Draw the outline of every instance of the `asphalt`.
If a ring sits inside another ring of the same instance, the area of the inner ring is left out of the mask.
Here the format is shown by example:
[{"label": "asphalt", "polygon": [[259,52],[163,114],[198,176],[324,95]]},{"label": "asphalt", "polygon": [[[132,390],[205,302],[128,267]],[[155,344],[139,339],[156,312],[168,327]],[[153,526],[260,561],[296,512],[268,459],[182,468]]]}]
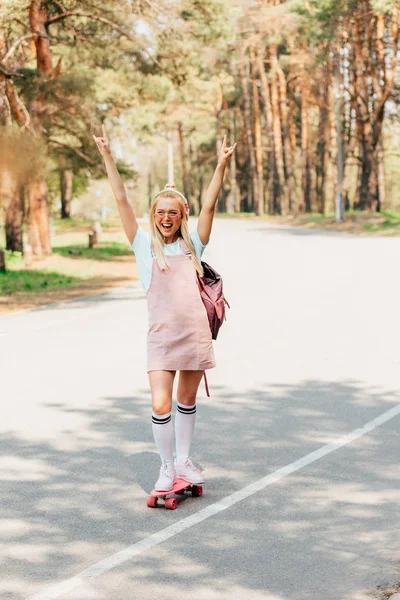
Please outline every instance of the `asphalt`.
[{"label": "asphalt", "polygon": [[[193,458],[205,471],[204,497],[187,499],[174,511],[147,509],[146,497],[156,478],[159,464],[151,435],[150,402],[145,365],[147,317],[145,297],[137,284],[105,294],[0,317],[0,395],[3,409],[0,424],[1,515],[0,598],[14,600],[56,598],[111,600],[174,598],[185,595],[207,600],[366,600],[380,586],[400,581],[399,413],[311,462],[303,459],[400,405],[399,307],[400,285],[398,274],[400,240],[318,232],[240,220],[217,220],[204,259],[221,272],[231,310],[215,344],[217,368],[209,372],[210,399],[201,385]],[[243,491],[270,475],[271,482],[246,496]],[[275,481],[273,474],[293,463],[300,467]]]}]

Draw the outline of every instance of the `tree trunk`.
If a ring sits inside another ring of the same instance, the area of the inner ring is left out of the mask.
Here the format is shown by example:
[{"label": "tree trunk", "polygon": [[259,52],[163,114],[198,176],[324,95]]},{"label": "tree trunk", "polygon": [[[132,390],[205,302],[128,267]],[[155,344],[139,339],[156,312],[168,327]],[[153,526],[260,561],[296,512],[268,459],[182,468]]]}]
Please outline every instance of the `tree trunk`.
[{"label": "tree trunk", "polygon": [[24,219],[24,210],[25,206],[24,197],[24,187],[16,185],[13,191],[13,195],[7,209],[5,219],[6,243],[6,249],[15,252],[23,252],[23,232],[22,228]]},{"label": "tree trunk", "polygon": [[90,248],[94,248],[98,243],[98,236],[96,231],[91,231],[88,235],[88,247]]},{"label": "tree trunk", "polygon": [[340,45],[338,44],[334,51],[334,91],[335,113],[336,136],[337,142],[337,181],[335,205],[336,222],[342,222],[344,218],[343,186],[344,176],[344,154],[343,131],[343,106],[340,85],[341,72],[340,57]]},{"label": "tree trunk", "polygon": [[374,148],[371,162],[372,164],[370,177],[369,182],[369,196],[371,200],[370,206],[371,210],[376,212],[380,210],[379,185],[379,162],[377,148]]},{"label": "tree trunk", "polygon": [[189,205],[193,207],[193,215],[199,215],[200,211],[199,195],[196,193],[195,176],[195,172],[192,166],[196,160],[191,143],[189,143],[189,157],[188,155],[189,163],[188,190],[189,195],[188,199]]},{"label": "tree trunk", "polygon": [[280,114],[281,118],[284,156],[284,160],[286,175],[287,199],[285,199],[285,204],[289,212],[293,211],[295,203],[295,182],[293,170],[294,169],[291,153],[289,134],[288,112],[287,103],[287,84],[286,77],[279,61],[277,50],[274,51],[274,65],[277,74],[279,85]]},{"label": "tree trunk", "polygon": [[273,215],[275,204],[274,184],[276,177],[276,171],[273,128],[273,118],[269,85],[265,70],[263,52],[259,46],[257,49],[257,60],[259,75],[260,73],[261,90],[264,106],[266,130],[268,145],[268,168],[269,172],[268,187],[268,201],[269,213]]},{"label": "tree trunk", "polygon": [[12,124],[11,111],[10,103],[9,102],[6,91],[6,77],[0,72],[0,127],[7,127]]},{"label": "tree trunk", "polygon": [[[362,165],[361,160],[358,160],[357,165],[357,178],[356,191],[354,205],[354,209],[360,209],[359,204],[359,199],[361,194],[362,176]],[[361,155],[361,143],[359,143],[358,152],[358,159]]]},{"label": "tree trunk", "polygon": [[[39,181],[30,183],[27,188],[27,194],[29,201],[28,235],[34,255],[51,255],[52,251],[50,240],[49,211],[46,182],[44,178]],[[53,76],[53,72],[48,34],[46,29],[47,13],[46,3],[35,0],[31,0],[29,11],[30,24],[32,31],[38,34],[34,39],[36,54],[37,69],[42,76],[49,78]],[[41,121],[42,115],[46,113],[46,102],[40,94],[32,101],[29,112],[32,116],[33,127],[38,134],[42,134],[42,125]]]},{"label": "tree trunk", "polygon": [[[282,133],[280,111],[279,102],[280,102],[278,86],[278,78],[276,70],[275,68],[272,72],[271,83],[271,102],[273,118],[273,129],[274,141],[275,157],[277,173],[277,201],[278,209],[281,214],[286,214],[288,209],[287,202],[287,198],[285,182],[284,159],[283,154]],[[269,49],[271,62],[272,64],[274,54],[276,54],[276,45],[271,45]]]},{"label": "tree trunk", "polygon": [[73,181],[73,171],[70,169],[60,170],[60,180],[61,202],[61,218],[64,219],[71,218],[72,187]]},{"label": "tree trunk", "polygon": [[373,190],[373,182],[370,181],[373,171],[373,152],[371,134],[366,131],[368,129],[364,123],[363,132],[363,137],[361,141],[361,185],[359,193],[358,206],[359,210],[366,210],[367,208],[371,208],[372,204],[371,190]]},{"label": "tree trunk", "polygon": [[28,184],[27,189],[27,194],[29,202],[28,223],[28,237],[32,250],[33,255],[39,256],[43,255],[51,255],[52,251],[50,243],[49,218],[49,210],[47,198],[47,187],[44,180]]},{"label": "tree trunk", "polygon": [[382,137],[377,149],[378,159],[378,175],[379,187],[379,204],[378,209],[379,211],[386,208],[386,178],[385,174],[384,153],[384,145]]},{"label": "tree trunk", "polygon": [[311,164],[310,155],[310,146],[311,142],[310,135],[309,113],[310,93],[310,83],[308,74],[302,66],[301,83],[301,149],[302,153],[301,158],[301,167],[302,175],[301,179],[302,183],[302,195],[299,208],[301,212],[311,212],[311,185],[310,168]]},{"label": "tree trunk", "polygon": [[289,86],[289,100],[288,123],[289,148],[290,154],[290,161],[292,165],[292,169],[294,192],[293,206],[291,208],[292,212],[296,213],[298,209],[298,201],[297,182],[298,160],[297,137],[296,133],[297,131],[295,116],[297,111],[295,96],[297,88],[296,80],[297,72],[297,67],[295,63],[295,57],[296,53],[294,41],[292,35],[289,38],[289,46],[291,58],[289,68],[289,79],[291,83]]},{"label": "tree trunk", "polygon": [[6,272],[5,254],[4,250],[0,249],[0,272]]},{"label": "tree trunk", "polygon": [[179,143],[181,162],[182,172],[182,176],[183,194],[187,200],[188,198],[188,187],[187,168],[185,151],[183,134],[182,123],[179,121],[178,126]]},{"label": "tree trunk", "polygon": [[[231,189],[230,194],[227,205],[227,210],[228,214],[232,214],[236,211],[238,192],[237,188],[236,173],[236,157],[235,152],[231,158],[230,167],[230,175]],[[233,144],[235,139],[236,134],[235,129],[235,119],[234,110],[232,107],[230,110],[230,143]]]},{"label": "tree trunk", "polygon": [[235,107],[236,119],[238,135],[238,145],[235,154],[237,169],[236,174],[238,186],[238,192],[237,203],[235,208],[235,212],[241,212],[247,210],[247,198],[251,193],[251,183],[249,180],[247,168],[245,174],[245,166],[247,159],[247,135],[242,107],[240,103],[237,103]]},{"label": "tree trunk", "polygon": [[221,83],[218,80],[218,94],[214,112],[216,121],[216,153],[217,159],[219,155],[220,146],[222,139],[221,113],[222,111],[224,99],[223,91]]},{"label": "tree trunk", "polygon": [[357,204],[361,210],[370,209],[378,200],[376,196],[377,192],[375,162],[373,120],[373,102],[369,83],[373,78],[369,77],[370,69],[368,44],[369,46],[369,31],[365,31],[370,19],[366,6],[361,5],[357,10],[355,17],[355,23],[353,37],[353,41],[355,56],[355,65],[356,73],[354,78],[355,84],[355,94],[357,98],[357,111],[360,124],[361,168],[361,182],[360,193]]},{"label": "tree trunk", "polygon": [[[22,228],[24,213],[23,196],[21,191],[20,195],[18,177],[8,168],[13,169],[13,165],[8,166],[3,163],[0,170],[0,207],[4,206],[5,222],[6,248],[9,250],[23,252],[23,239]],[[17,101],[17,95],[14,88],[12,79],[0,72],[0,127],[11,131],[13,116],[19,124],[25,124],[26,120],[23,112]],[[0,62],[5,55],[6,47],[3,34],[0,31]],[[5,264],[0,266],[0,271],[3,265],[5,269]]]},{"label": "tree trunk", "polygon": [[244,118],[248,149],[250,161],[250,174],[252,185],[252,198],[254,209],[257,212],[260,206],[258,190],[258,181],[256,167],[256,161],[252,134],[251,117],[251,110],[250,97],[248,87],[248,79],[246,71],[244,48],[242,47],[239,65],[239,70],[244,100]]},{"label": "tree trunk", "polygon": [[[7,80],[5,75],[0,71],[0,127],[10,126],[12,123],[11,113],[11,109],[8,98],[7,99],[6,86]],[[0,30],[0,62],[2,62],[6,52],[7,48],[5,43],[4,36]]]},{"label": "tree trunk", "polygon": [[32,0],[29,9],[29,15],[31,27],[34,32],[38,34],[34,39],[36,49],[37,61],[37,66],[39,71],[48,77],[51,77],[53,73],[48,34],[45,24],[47,20],[47,13],[46,2]]},{"label": "tree trunk", "polygon": [[[224,107],[224,101],[226,103],[226,99],[224,99],[223,89],[220,81],[218,81],[218,92],[217,101],[215,107],[216,129],[216,136],[215,140],[216,144],[216,155],[217,159],[218,159],[222,141],[222,133],[221,114]],[[223,180],[217,204],[217,212],[224,212],[226,207],[225,204],[225,184],[224,180]]]},{"label": "tree trunk", "polygon": [[[324,214],[325,210],[326,196],[325,192],[326,180],[326,173],[328,161],[327,160],[327,141],[326,132],[328,128],[328,110],[326,104],[324,104],[325,94],[321,104],[319,114],[318,139],[317,143],[316,186],[316,191],[317,209],[320,214]],[[326,81],[324,85],[326,92]]]},{"label": "tree trunk", "polygon": [[[347,138],[345,141],[344,163],[345,168],[344,172],[343,189],[344,200],[346,209],[352,208],[356,208],[358,195],[358,185],[356,188],[356,192],[351,204],[350,202],[349,193],[351,177],[351,171],[347,164],[349,158],[355,158],[361,137],[360,133],[362,126],[358,115],[357,106],[357,99],[354,93],[350,96],[349,107],[349,121]],[[349,59],[343,63],[343,69],[346,69],[346,75],[350,89],[354,90],[356,73],[352,65],[355,63],[354,51],[354,47],[349,47]],[[357,181],[360,168],[358,162],[357,169]]]},{"label": "tree trunk", "polygon": [[11,171],[4,169],[0,174],[0,204],[3,208],[5,216],[6,238],[6,248],[12,251],[23,251],[18,248],[18,237],[17,235],[14,244],[13,225],[11,220],[19,201],[18,188],[18,182],[15,176]]},{"label": "tree trunk", "polygon": [[199,209],[199,213],[202,207],[202,198],[204,183],[204,179],[203,175],[200,175],[199,179],[198,190],[197,202]]},{"label": "tree trunk", "polygon": [[261,131],[260,111],[259,94],[257,82],[257,73],[254,48],[251,46],[249,50],[252,69],[253,106],[254,124],[255,150],[257,175],[258,202],[256,214],[259,216],[264,214],[264,193],[263,170],[262,144]]}]

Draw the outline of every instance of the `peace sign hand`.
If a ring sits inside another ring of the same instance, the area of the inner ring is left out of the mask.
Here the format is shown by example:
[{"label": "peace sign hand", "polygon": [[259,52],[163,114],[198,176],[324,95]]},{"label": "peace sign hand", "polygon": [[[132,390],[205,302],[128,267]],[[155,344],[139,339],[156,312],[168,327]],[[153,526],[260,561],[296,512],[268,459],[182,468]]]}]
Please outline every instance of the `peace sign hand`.
[{"label": "peace sign hand", "polygon": [[111,151],[104,123],[102,126],[102,130],[103,136],[101,137],[97,137],[93,135],[94,140],[97,146],[99,151],[103,157],[107,155],[111,155]]},{"label": "peace sign hand", "polygon": [[235,143],[231,146],[227,147],[226,144],[226,134],[223,139],[218,159],[218,164],[221,164],[226,167],[230,161],[234,152],[236,147],[236,143]]}]

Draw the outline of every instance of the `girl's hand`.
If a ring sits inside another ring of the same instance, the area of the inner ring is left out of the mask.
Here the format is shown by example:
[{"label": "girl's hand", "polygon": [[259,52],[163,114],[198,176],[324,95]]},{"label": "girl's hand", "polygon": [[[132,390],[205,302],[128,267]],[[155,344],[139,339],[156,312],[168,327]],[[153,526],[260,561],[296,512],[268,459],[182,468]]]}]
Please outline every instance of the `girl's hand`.
[{"label": "girl's hand", "polygon": [[106,156],[111,156],[111,151],[105,127],[104,123],[102,126],[103,137],[97,137],[93,135],[94,140],[97,146],[99,151],[103,157]]},{"label": "girl's hand", "polygon": [[231,159],[236,147],[236,143],[235,143],[231,146],[227,147],[226,144],[226,135],[225,135],[222,143],[218,159],[218,164],[223,166],[226,167],[229,163]]}]

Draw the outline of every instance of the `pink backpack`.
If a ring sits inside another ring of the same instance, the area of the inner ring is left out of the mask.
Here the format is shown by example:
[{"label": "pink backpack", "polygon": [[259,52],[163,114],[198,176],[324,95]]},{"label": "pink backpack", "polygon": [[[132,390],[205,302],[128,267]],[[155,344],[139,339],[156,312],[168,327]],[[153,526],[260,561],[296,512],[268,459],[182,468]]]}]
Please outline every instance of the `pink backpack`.
[{"label": "pink backpack", "polygon": [[[197,278],[200,295],[206,310],[210,328],[212,335],[212,339],[216,340],[220,328],[226,318],[225,313],[225,304],[230,307],[223,293],[223,285],[221,276],[208,264],[201,260],[204,275],[201,278],[197,272]],[[186,255],[191,255],[190,251],[182,238],[180,238],[180,245]]]},{"label": "pink backpack", "polygon": [[200,277],[197,273],[198,282],[201,298],[206,309],[207,314],[212,335],[212,339],[216,340],[220,328],[226,318],[225,313],[225,304],[230,308],[230,307],[223,293],[223,285],[221,276],[209,265],[202,261],[201,263],[204,273],[203,277]]}]

